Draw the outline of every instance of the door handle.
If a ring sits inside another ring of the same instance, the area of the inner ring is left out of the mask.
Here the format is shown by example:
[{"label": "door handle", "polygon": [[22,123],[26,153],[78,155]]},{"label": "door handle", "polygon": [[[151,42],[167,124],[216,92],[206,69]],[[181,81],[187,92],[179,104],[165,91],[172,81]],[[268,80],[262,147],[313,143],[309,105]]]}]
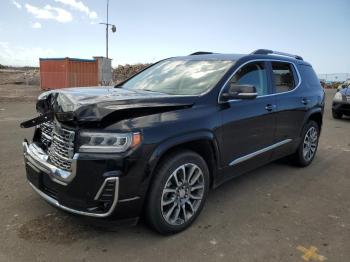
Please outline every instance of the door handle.
[{"label": "door handle", "polygon": [[274,111],[272,110],[276,109],[276,105],[271,104],[267,104],[265,107],[266,110],[269,111]]},{"label": "door handle", "polygon": [[302,104],[307,105],[310,101],[310,100],[306,98],[302,98],[302,102],[301,100]]}]

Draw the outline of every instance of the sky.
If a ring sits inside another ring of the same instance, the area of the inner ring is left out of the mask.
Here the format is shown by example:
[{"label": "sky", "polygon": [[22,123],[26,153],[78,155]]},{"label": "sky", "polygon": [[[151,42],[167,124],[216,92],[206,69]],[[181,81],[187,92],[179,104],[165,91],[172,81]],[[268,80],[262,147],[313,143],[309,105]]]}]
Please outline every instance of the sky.
[{"label": "sky", "polygon": [[[168,57],[186,55],[196,51],[209,51],[221,53],[250,53],[254,50],[261,48],[276,50],[300,55],[314,66],[317,73],[350,73],[350,0],[180,0],[173,1],[159,0],[110,0],[109,22],[116,25],[117,29],[116,33],[110,33],[109,44],[109,53],[113,66],[120,64],[149,63]],[[105,27],[98,23],[106,20],[106,0],[0,0],[0,64],[22,66],[38,66],[39,57],[66,57],[89,58],[105,55]]]}]

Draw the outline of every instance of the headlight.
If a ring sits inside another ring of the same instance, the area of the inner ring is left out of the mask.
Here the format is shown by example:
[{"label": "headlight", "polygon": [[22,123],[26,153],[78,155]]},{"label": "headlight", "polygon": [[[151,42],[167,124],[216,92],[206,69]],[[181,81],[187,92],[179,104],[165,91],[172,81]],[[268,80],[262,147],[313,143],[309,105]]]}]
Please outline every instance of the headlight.
[{"label": "headlight", "polygon": [[88,152],[113,153],[117,153],[124,152],[129,148],[137,146],[141,143],[141,134],[137,132],[138,133],[110,133],[88,132],[80,132],[80,143],[79,152]]},{"label": "headlight", "polygon": [[342,101],[343,99],[342,94],[339,92],[337,92],[334,97],[333,100],[334,101]]}]

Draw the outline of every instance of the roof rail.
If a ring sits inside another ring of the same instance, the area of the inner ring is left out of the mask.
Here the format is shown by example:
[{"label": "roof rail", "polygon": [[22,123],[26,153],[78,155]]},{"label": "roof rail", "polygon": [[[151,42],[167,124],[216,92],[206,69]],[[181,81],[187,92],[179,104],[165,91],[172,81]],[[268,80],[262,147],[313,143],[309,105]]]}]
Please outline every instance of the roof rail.
[{"label": "roof rail", "polygon": [[191,54],[190,55],[190,56],[195,55],[200,55],[213,54],[213,52],[202,51],[199,51],[195,52]]},{"label": "roof rail", "polygon": [[258,49],[251,53],[254,54],[260,54],[265,55],[272,54],[282,56],[291,57],[299,60],[303,60],[303,58],[301,56],[297,55],[295,55],[287,53],[276,51],[265,49]]}]

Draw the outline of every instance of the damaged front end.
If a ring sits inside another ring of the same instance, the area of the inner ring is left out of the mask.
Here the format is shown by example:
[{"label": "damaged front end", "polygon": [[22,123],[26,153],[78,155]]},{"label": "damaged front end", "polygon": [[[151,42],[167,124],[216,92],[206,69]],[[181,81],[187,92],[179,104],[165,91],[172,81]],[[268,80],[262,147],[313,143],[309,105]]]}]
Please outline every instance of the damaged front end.
[{"label": "damaged front end", "polygon": [[[58,108],[58,99],[59,95],[49,92],[49,95],[39,96],[36,106],[39,116],[24,122],[19,125],[23,128],[35,127],[35,129],[32,143],[29,143],[26,139],[23,143],[24,156],[28,164],[40,171],[46,173],[53,181],[62,185],[66,185],[74,179],[75,175],[75,169],[76,161],[78,157],[78,153],[75,153],[75,146],[76,131],[74,128],[70,129],[63,127],[61,123],[56,119],[55,112]],[[73,113],[67,112],[68,116]]]},{"label": "damaged front end", "polygon": [[[84,91],[72,89],[67,90],[46,92],[40,96],[36,105],[39,116],[21,123],[22,128],[36,127],[32,142],[24,141],[23,148],[27,177],[34,190],[51,204],[72,213],[93,217],[109,217],[115,211],[117,204],[121,210],[124,203],[131,201],[138,206],[137,188],[133,185],[128,186],[128,190],[119,188],[120,177],[131,171],[138,175],[144,167],[142,161],[136,161],[131,157],[137,145],[135,141],[141,142],[142,130],[135,130],[128,125],[129,130],[104,131],[106,127],[119,121],[191,107],[192,103],[188,99],[185,101],[180,99],[176,100],[157,94],[134,94],[109,88],[90,89],[85,87]],[[131,150],[119,151],[99,151],[83,150],[81,144],[83,133],[87,134],[94,133],[94,140],[103,139],[103,134],[110,135],[119,144],[124,143]],[[125,133],[125,137],[120,138]]]}]

